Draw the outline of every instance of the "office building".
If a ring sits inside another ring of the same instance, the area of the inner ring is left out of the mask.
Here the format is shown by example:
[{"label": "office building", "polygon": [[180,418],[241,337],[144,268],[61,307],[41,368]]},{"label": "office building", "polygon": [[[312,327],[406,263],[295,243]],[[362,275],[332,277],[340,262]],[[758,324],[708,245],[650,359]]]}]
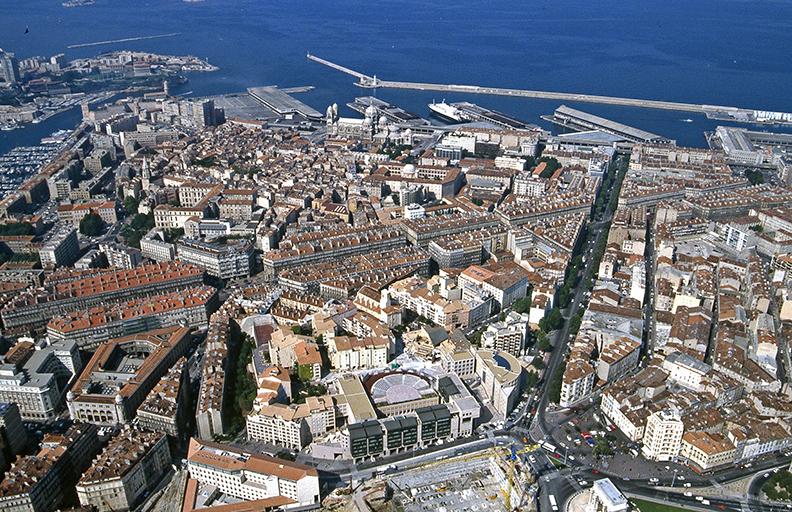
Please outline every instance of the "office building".
[{"label": "office building", "polygon": [[6,52],[0,49],[0,81],[5,85],[15,85],[20,81],[19,66],[14,53]]},{"label": "office building", "polygon": [[518,401],[521,391],[523,369],[518,359],[506,352],[484,349],[476,350],[475,359],[475,371],[481,382],[481,387],[486,397],[498,413],[504,417],[508,416]]}]

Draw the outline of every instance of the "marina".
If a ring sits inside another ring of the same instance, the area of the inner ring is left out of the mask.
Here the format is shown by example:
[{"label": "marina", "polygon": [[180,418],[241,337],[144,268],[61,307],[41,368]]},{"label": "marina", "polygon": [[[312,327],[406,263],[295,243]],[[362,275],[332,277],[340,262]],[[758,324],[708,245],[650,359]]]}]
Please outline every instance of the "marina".
[{"label": "marina", "polygon": [[0,156],[0,198],[3,198],[10,193],[17,190],[21,184],[30,177],[36,174],[56,156],[69,145],[70,130],[61,130],[43,139],[39,146],[23,146],[17,147],[5,154]]}]

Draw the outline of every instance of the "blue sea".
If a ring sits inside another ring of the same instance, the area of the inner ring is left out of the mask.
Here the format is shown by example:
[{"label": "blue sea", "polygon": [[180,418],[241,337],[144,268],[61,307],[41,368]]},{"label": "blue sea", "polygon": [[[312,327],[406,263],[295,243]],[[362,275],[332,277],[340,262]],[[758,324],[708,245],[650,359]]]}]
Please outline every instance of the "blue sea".
[{"label": "blue sea", "polygon": [[[222,69],[215,73],[189,75],[190,81],[175,92],[191,92],[197,96],[241,91],[256,85],[314,86],[316,90],[296,96],[322,112],[333,101],[342,106],[356,96],[371,92],[354,87],[352,78],[305,59],[308,52],[385,79],[482,85],[562,91],[792,111],[792,0],[634,0],[630,2],[611,0],[458,0],[454,1],[382,0],[211,0],[189,3],[178,0],[97,0],[93,6],[64,8],[59,0],[0,0],[0,46],[21,58],[65,52],[68,59],[123,49],[201,56]],[[704,146],[703,131],[713,129],[715,123],[693,114],[585,104],[571,106],[677,139],[681,144]],[[539,115],[552,113],[559,102],[499,97],[451,95],[440,97],[432,92],[377,90],[376,95],[426,117],[428,102],[468,100],[541,125]],[[56,129],[72,127],[79,121],[79,111],[75,110],[15,132],[0,132],[0,154],[17,145],[33,144]],[[66,45],[113,39],[161,34],[179,31],[176,37],[67,50]]]}]

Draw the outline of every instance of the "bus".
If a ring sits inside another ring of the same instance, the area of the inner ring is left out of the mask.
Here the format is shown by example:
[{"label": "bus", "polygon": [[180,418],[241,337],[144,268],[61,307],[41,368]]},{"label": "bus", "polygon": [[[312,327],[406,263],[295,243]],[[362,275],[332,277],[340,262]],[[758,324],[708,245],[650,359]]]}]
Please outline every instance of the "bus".
[{"label": "bus", "polygon": [[556,451],[556,447],[553,445],[547,442],[543,442],[541,445],[542,448],[551,453],[553,453]]},{"label": "bus", "polygon": [[554,495],[550,494],[548,498],[552,509],[555,512],[557,512],[559,509]]}]

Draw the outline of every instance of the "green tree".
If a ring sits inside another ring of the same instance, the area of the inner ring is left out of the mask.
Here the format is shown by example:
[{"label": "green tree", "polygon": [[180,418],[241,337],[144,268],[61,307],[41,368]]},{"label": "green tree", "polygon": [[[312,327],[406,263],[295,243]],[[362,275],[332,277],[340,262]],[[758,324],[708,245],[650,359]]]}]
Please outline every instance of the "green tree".
[{"label": "green tree", "polygon": [[548,352],[552,350],[552,346],[546,333],[542,331],[540,331],[537,337],[536,345],[539,350],[543,352]]},{"label": "green tree", "polygon": [[613,450],[608,440],[601,437],[596,440],[595,445],[593,449],[593,454],[596,456],[609,456],[614,454]]},{"label": "green tree", "polygon": [[102,228],[104,223],[101,217],[96,212],[90,212],[84,216],[79,225],[79,230],[81,234],[88,236],[97,236],[102,233]]},{"label": "green tree", "polygon": [[300,380],[304,382],[310,382],[313,378],[313,371],[311,365],[305,365],[297,364],[297,375]]},{"label": "green tree", "polygon": [[135,199],[135,198],[131,196],[127,196],[124,200],[124,208],[128,215],[133,215],[138,213],[139,201]]},{"label": "green tree", "polygon": [[531,306],[531,297],[525,297],[518,300],[513,303],[512,308],[515,312],[522,314],[528,312]]},{"label": "green tree", "polygon": [[752,185],[756,185],[763,184],[765,181],[764,176],[761,171],[755,169],[751,169],[745,172],[746,177]]},{"label": "green tree", "polygon": [[304,333],[301,325],[293,325],[291,329],[294,335],[303,335]]},{"label": "green tree", "polygon": [[35,235],[35,229],[32,225],[28,223],[18,222],[11,222],[13,223],[0,224],[0,236],[18,236]]},{"label": "green tree", "polygon": [[561,391],[563,380],[563,375],[565,371],[566,362],[565,362],[557,368],[548,387],[548,397],[552,402],[557,403],[560,401]]}]

